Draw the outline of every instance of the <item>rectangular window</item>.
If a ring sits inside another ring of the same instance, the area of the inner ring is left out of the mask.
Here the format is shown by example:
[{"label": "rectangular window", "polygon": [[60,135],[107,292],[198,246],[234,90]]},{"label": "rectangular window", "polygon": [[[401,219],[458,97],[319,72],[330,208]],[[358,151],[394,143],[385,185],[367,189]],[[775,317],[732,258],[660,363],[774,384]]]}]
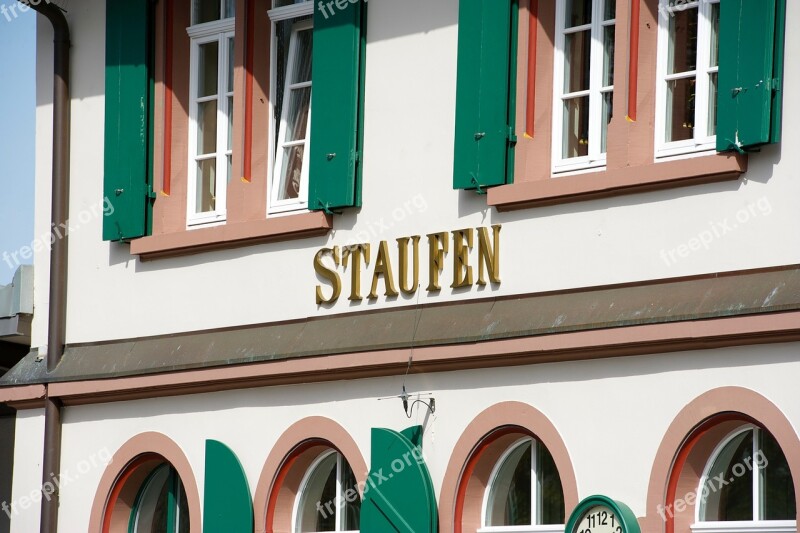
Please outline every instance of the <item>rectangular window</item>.
[{"label": "rectangular window", "polygon": [[192,26],[187,30],[191,39],[190,80],[190,132],[189,147],[190,151],[187,214],[187,225],[205,224],[225,221],[226,212],[226,189],[231,177],[232,147],[234,26],[234,0],[192,0]]},{"label": "rectangular window", "polygon": [[554,79],[555,85],[554,112],[553,173],[605,166],[608,125],[612,117],[613,101],[616,0],[557,0],[556,26],[557,30]]},{"label": "rectangular window", "polygon": [[273,37],[272,78],[272,140],[270,144],[273,163],[270,167],[269,213],[277,213],[305,209],[308,205],[309,159],[312,83],[313,1],[276,1],[276,7],[269,12],[269,17],[273,24],[272,33]]},{"label": "rectangular window", "polygon": [[687,3],[674,0],[660,0],[657,70],[658,76],[656,115],[656,156],[661,157],[715,149],[717,120],[720,0],[698,0]]}]

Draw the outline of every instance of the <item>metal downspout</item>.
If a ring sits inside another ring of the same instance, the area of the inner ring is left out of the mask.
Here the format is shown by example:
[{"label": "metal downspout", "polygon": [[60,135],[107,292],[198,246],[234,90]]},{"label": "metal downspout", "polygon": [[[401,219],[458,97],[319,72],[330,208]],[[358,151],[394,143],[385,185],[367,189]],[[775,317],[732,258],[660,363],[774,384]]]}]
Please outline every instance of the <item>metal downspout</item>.
[{"label": "metal downspout", "polygon": [[[70,96],[70,33],[68,23],[60,7],[46,1],[28,5],[48,19],[53,26],[54,34],[53,127],[51,228],[67,228],[69,213]],[[57,533],[59,497],[56,481],[60,475],[62,421],[61,416],[61,401],[49,396],[49,388],[46,384],[42,499],[40,531],[44,533]],[[68,237],[65,229],[62,238],[56,239],[51,248],[50,258],[48,332],[47,347],[47,368],[48,374],[56,369],[64,352],[66,320]]]}]

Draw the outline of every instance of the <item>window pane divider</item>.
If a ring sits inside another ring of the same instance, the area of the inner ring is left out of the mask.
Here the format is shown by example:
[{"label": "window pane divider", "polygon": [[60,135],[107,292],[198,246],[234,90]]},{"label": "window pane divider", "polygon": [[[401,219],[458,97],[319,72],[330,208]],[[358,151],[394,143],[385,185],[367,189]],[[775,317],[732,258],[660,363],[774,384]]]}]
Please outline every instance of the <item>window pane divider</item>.
[{"label": "window pane divider", "polygon": [[298,82],[291,84],[289,84],[289,89],[293,90],[298,89],[307,88],[312,86],[312,81],[307,81],[303,82]]},{"label": "window pane divider", "polygon": [[581,25],[563,29],[563,33],[566,35],[567,34],[577,33],[589,30],[591,30],[593,25],[592,23]]},{"label": "window pane divider", "polygon": [[561,96],[562,100],[567,100],[580,97],[584,97],[590,95],[591,91],[592,90],[588,89],[586,90],[579,91],[568,93],[567,93]]}]

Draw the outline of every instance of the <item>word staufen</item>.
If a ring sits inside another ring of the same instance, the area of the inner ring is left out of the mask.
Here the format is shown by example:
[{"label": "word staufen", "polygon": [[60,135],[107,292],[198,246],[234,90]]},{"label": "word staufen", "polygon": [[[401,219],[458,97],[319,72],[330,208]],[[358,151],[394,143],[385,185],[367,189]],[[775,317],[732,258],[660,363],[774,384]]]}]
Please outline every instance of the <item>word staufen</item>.
[{"label": "word staufen", "polygon": [[[339,271],[344,275],[350,274],[350,301],[363,301],[361,280],[362,268],[367,269],[372,264],[370,289],[367,299],[378,299],[379,285],[383,285],[383,294],[388,297],[397,297],[401,292],[405,295],[414,295],[420,286],[420,236],[396,238],[397,250],[397,269],[393,263],[388,241],[381,241],[377,247],[377,253],[373,256],[373,247],[368,243],[324,248],[318,251],[314,258],[314,268],[317,274],[328,283],[329,288],[325,291],[321,285],[316,285],[316,301],[318,305],[335,303],[342,293],[342,278]],[[470,253],[474,246],[477,233],[478,286],[490,283],[500,283],[500,225],[493,225],[491,229],[483,227],[428,234],[428,279],[427,292],[441,291],[440,278],[445,266],[445,258],[449,255],[452,261],[453,281],[450,288],[464,288],[474,285],[473,267],[470,263]],[[331,257],[335,268],[330,268],[327,257]],[[324,292],[331,292],[327,297]]]}]

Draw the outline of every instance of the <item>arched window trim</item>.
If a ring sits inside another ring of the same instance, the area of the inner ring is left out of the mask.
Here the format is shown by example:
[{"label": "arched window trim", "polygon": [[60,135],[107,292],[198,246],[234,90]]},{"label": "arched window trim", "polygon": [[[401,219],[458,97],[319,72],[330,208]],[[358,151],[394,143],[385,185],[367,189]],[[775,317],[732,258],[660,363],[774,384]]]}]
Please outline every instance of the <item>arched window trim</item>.
[{"label": "arched window trim", "polygon": [[487,514],[491,490],[506,460],[520,447],[529,442],[531,443],[531,451],[532,515],[537,523],[541,521],[541,507],[539,503],[539,496],[542,489],[539,482],[538,471],[538,447],[543,445],[535,438],[527,434],[511,444],[498,459],[493,467],[489,478],[489,482],[483,496],[481,514],[481,526],[476,533],[564,533],[564,524],[548,525],[500,526],[486,526]]},{"label": "arched window trim", "polygon": [[[345,489],[342,485],[342,478],[344,474],[344,456],[337,450],[332,448],[319,454],[309,466],[303,476],[297,492],[293,506],[291,525],[291,532],[297,532],[297,521],[300,510],[300,505],[309,480],[318,467],[323,462],[333,454],[336,454],[336,497],[337,501],[343,501]],[[336,533],[359,533],[359,530],[346,530],[342,529],[343,516],[337,505],[336,514]]]},{"label": "arched window trim", "polygon": [[[760,468],[755,463],[755,458],[759,448],[761,428],[755,424],[747,423],[731,431],[717,444],[706,463],[696,492],[698,503],[695,507],[694,522],[691,527],[692,533],[797,533],[797,520],[763,520],[761,516],[761,481]],[[701,508],[699,496],[708,482],[711,469],[727,445],[737,437],[749,431],[754,431],[751,457],[753,462],[753,516],[758,516],[758,520],[744,521],[702,521],[700,516]]]}]

